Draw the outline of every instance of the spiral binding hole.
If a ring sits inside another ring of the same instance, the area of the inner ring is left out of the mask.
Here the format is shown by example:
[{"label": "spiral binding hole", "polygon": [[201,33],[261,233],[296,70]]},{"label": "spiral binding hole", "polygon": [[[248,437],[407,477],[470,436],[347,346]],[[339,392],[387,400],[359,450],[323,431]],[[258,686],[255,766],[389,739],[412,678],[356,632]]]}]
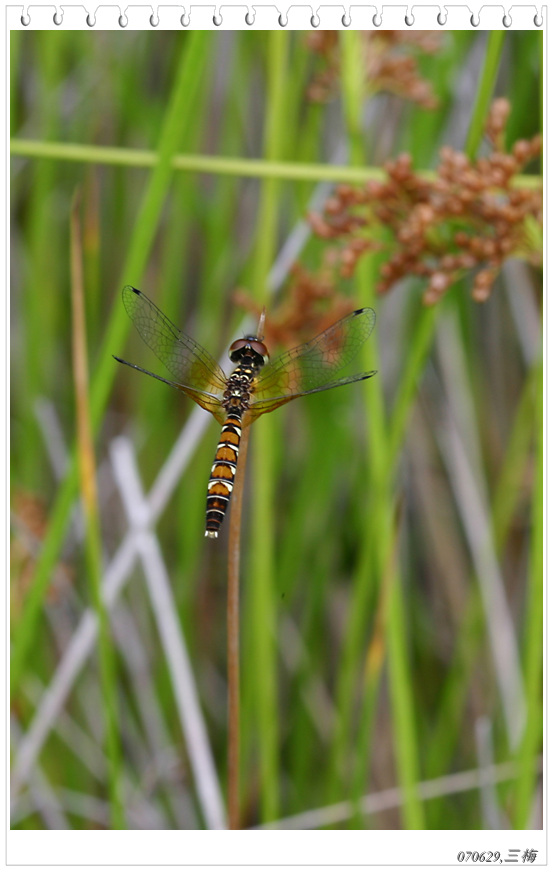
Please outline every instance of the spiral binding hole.
[{"label": "spiral binding hole", "polygon": [[149,19],[150,25],[155,28],[159,25],[159,17],[154,17],[154,14],[152,13]]},{"label": "spiral binding hole", "polygon": [[61,11],[56,10],[53,17],[53,21],[54,25],[59,26],[62,24],[63,20],[63,12]]},{"label": "spiral binding hole", "polygon": [[377,14],[376,12],[373,16],[372,21],[374,27],[380,27],[382,23],[382,16]]},{"label": "spiral binding hole", "polygon": [[538,14],[536,13],[533,20],[535,26],[539,28],[543,27],[543,18],[538,18]]},{"label": "spiral binding hole", "polygon": [[437,18],[437,22],[440,26],[444,26],[446,24],[447,20],[447,11],[443,10],[441,10],[438,15]]},{"label": "spiral binding hole", "polygon": [[473,13],[471,16],[470,20],[471,26],[476,27],[480,26],[480,20],[478,16],[477,16]]},{"label": "spiral binding hole", "polygon": [[349,27],[351,24],[351,18],[349,17],[344,13],[341,19],[342,25],[345,27]]},{"label": "spiral binding hole", "polygon": [[185,13],[187,12],[183,13],[180,19],[180,22],[183,27],[188,27],[190,23],[190,16]]},{"label": "spiral binding hole", "polygon": [[223,21],[222,16],[221,14],[217,15],[215,14],[213,17],[213,22],[214,26],[218,27],[221,26],[221,25]]},{"label": "spiral binding hole", "polygon": [[246,25],[251,26],[254,24],[255,18],[255,14],[252,10],[252,12],[248,11],[246,14],[245,19]]},{"label": "spiral binding hole", "polygon": [[94,27],[96,23],[96,19],[89,12],[87,15],[86,22],[89,27]]},{"label": "spiral binding hole", "polygon": [[128,23],[128,18],[123,14],[122,13],[119,17],[118,22],[120,27],[123,28],[127,27]]},{"label": "spiral binding hole", "polygon": [[287,19],[288,18],[281,14],[279,14],[278,22],[281,28],[282,27],[286,27],[288,23]]},{"label": "spiral binding hole", "polygon": [[314,14],[311,17],[310,22],[312,27],[314,28],[318,28],[320,24],[320,20],[318,16]]},{"label": "spiral binding hole", "polygon": [[405,23],[408,27],[412,27],[415,23],[415,19],[413,14],[409,15],[405,15]]},{"label": "spiral binding hole", "polygon": [[502,21],[503,25],[505,28],[509,28],[512,24],[512,18],[507,14],[506,13],[503,17]]},{"label": "spiral binding hole", "polygon": [[28,14],[25,16],[23,13],[21,16],[21,24],[26,27],[30,25],[31,21],[30,15]]}]

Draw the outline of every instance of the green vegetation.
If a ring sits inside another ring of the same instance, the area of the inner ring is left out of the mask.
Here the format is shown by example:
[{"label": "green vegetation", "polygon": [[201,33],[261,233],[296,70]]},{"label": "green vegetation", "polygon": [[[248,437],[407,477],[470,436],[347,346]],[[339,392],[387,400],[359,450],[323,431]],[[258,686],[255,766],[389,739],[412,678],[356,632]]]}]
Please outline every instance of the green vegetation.
[{"label": "green vegetation", "polygon": [[[11,694],[15,722],[13,827],[34,829],[54,825],[27,787],[38,765],[69,828],[113,827],[120,795],[128,828],[194,828],[220,825],[226,782],[226,541],[204,539],[205,490],[217,440],[217,423],[176,392],[113,361],[113,353],[167,377],[130,325],[119,295],[124,284],[137,286],[217,358],[245,328],[237,290],[271,313],[292,296],[289,262],[282,282],[271,270],[292,244],[302,268],[315,274],[325,262],[333,273],[334,297],[377,310],[376,328],[355,369],[379,371],[374,379],[289,404],[253,424],[246,479],[241,560],[242,825],[266,824],[306,813],[305,827],[480,829],[498,817],[507,828],[538,827],[542,712],[542,433],[540,267],[509,260],[485,303],[472,300],[470,274],[454,282],[434,308],[422,305],[426,285],[415,275],[377,296],[384,249],[364,254],[349,280],[327,263],[334,242],[301,229],[308,211],[320,211],[333,183],[383,178],[382,164],[406,151],[421,174],[435,171],[443,144],[474,157],[489,152],[484,129],[494,95],[511,101],[506,147],[541,130],[540,32],[442,33],[434,51],[418,44],[385,47],[415,58],[415,72],[391,93],[363,75],[364,34],[347,31],[339,39],[296,32],[26,32],[12,33],[11,482],[12,501]],[[82,248],[90,393],[86,398],[95,442],[99,527],[85,533],[74,510],[81,500],[72,347],[70,218],[75,189],[81,188]],[[121,497],[114,439],[122,433],[132,444],[156,537],[128,534],[128,492]],[[101,610],[90,574],[103,576],[115,662],[103,695],[95,632],[82,626]],[[456,790],[454,777],[492,761],[492,791]],[[186,720],[196,710],[181,685],[184,637],[206,733]],[[116,716],[123,755],[121,767],[104,731]],[[437,105],[415,99],[418,74],[429,83]],[[535,160],[515,185],[535,189],[540,171]],[[380,806],[372,794],[397,786],[398,802]],[[176,611],[181,639],[164,622],[164,602]],[[323,809],[345,801],[348,809],[334,818]],[[536,226],[528,230],[538,266]],[[383,239],[386,228],[374,224],[374,240]],[[44,692],[60,702],[46,710]],[[329,102],[310,99],[318,88]]]}]

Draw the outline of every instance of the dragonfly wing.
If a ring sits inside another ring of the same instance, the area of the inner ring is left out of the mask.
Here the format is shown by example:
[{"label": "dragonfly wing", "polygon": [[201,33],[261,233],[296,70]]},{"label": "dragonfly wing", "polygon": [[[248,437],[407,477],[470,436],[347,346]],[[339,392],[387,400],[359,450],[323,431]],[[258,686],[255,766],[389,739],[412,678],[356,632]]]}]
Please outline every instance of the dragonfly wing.
[{"label": "dragonfly wing", "polygon": [[187,386],[179,385],[175,385],[180,391],[186,394],[196,402],[200,406],[212,414],[221,425],[225,422],[227,415],[225,410],[219,398],[204,392],[196,390]]},{"label": "dragonfly wing", "polygon": [[221,403],[220,398],[210,393],[173,382],[134,364],[113,355],[114,359],[121,363],[137,370],[169,385],[186,394],[194,400],[200,406],[213,414],[218,421],[223,424],[226,418],[226,413]]},{"label": "dragonfly wing", "polygon": [[[352,360],[372,332],[376,318],[374,311],[369,308],[357,310],[336,323],[310,341],[283,354],[264,367],[255,387],[255,407],[260,401],[282,399],[279,404],[300,395],[332,387],[358,378],[335,381],[335,375]],[[369,375],[364,373],[361,377],[365,378]]]},{"label": "dragonfly wing", "polygon": [[375,375],[376,371],[362,373],[336,380],[316,388],[298,393],[254,401],[250,406],[243,419],[245,425],[249,424],[262,414],[272,411],[280,406],[297,398],[355,382],[369,378]]},{"label": "dragonfly wing", "polygon": [[141,292],[131,286],[125,286],[122,292],[123,303],[128,314],[143,340],[174,377],[181,387],[216,394],[223,393],[226,385],[226,377],[216,360],[198,343],[179,329]]}]

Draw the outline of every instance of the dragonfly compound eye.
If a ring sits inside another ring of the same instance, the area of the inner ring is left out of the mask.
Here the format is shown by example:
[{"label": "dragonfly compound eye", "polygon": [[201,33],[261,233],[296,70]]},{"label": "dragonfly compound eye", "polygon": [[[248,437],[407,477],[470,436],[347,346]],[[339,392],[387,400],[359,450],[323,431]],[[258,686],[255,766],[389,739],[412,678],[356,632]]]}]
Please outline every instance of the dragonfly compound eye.
[{"label": "dragonfly compound eye", "polygon": [[236,362],[243,358],[247,353],[254,355],[252,356],[261,358],[260,362],[261,366],[269,355],[266,347],[263,342],[253,337],[246,337],[237,340],[232,343],[229,349],[229,356],[232,361]]}]

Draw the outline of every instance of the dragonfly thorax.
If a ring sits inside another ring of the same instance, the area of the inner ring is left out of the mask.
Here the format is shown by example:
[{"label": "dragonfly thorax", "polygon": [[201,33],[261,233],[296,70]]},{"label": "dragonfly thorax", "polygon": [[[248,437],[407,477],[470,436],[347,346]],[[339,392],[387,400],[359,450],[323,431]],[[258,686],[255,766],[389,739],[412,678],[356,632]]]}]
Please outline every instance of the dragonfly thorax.
[{"label": "dragonfly thorax", "polygon": [[254,362],[253,358],[248,354],[240,362],[234,371],[227,380],[227,386],[223,396],[223,404],[228,411],[233,410],[243,412],[249,407],[251,399],[253,381],[262,366]]}]

